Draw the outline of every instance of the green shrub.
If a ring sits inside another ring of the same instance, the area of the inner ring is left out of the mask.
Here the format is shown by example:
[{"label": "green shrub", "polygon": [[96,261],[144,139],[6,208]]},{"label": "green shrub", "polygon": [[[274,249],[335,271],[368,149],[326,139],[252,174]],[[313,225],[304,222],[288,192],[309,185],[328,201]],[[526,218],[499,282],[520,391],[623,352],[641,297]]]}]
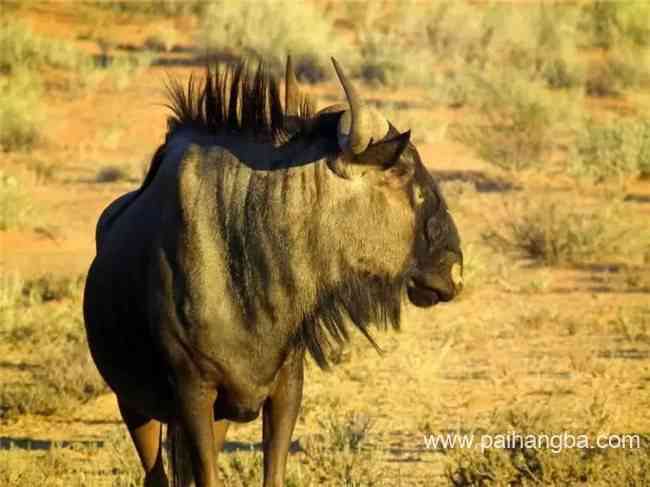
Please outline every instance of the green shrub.
[{"label": "green shrub", "polygon": [[536,85],[519,79],[499,76],[495,78],[474,78],[474,89],[478,100],[480,116],[472,119],[465,125],[454,125],[451,132],[452,138],[470,147],[483,159],[504,169],[515,170],[541,165],[546,158],[549,147],[550,129],[550,115],[541,91]]},{"label": "green shrub", "polygon": [[35,121],[39,112],[42,68],[50,68],[58,70],[62,76],[57,77],[56,84],[50,82],[48,89],[60,89],[67,92],[74,92],[94,87],[105,78],[115,90],[123,90],[137,74],[150,65],[153,59],[153,53],[147,52],[109,57],[107,43],[102,41],[104,56],[98,63],[89,55],[68,42],[37,35],[20,22],[12,23],[4,23],[0,26],[0,43],[6,51],[0,59],[0,72],[9,76],[0,80],[0,97],[3,102],[0,109],[0,128],[6,128],[0,131],[0,146],[11,149],[31,146],[36,138],[37,133]]},{"label": "green shrub", "polygon": [[25,69],[9,77],[0,77],[0,151],[30,150],[40,138],[40,128],[43,118],[41,106],[42,100],[42,89],[38,76],[33,76]]},{"label": "green shrub", "polygon": [[34,70],[46,65],[55,68],[74,69],[89,61],[89,57],[80,51],[69,42],[48,38],[35,34],[26,26],[20,22],[10,22],[5,20],[0,23],[0,44],[4,52],[0,60],[0,73],[10,74],[18,70],[27,69]]},{"label": "green shrub", "polygon": [[553,57],[544,63],[540,71],[541,78],[545,81],[549,88],[556,89],[568,89],[576,87],[582,83],[585,75],[582,66],[576,63],[574,58],[573,62],[568,60],[566,56],[559,55]]},{"label": "green shrub", "polygon": [[571,155],[571,170],[574,175],[601,179],[605,177],[632,174],[643,176],[650,173],[650,120],[617,120],[604,124],[599,124],[591,119],[586,119],[577,136],[575,146]]},{"label": "green shrub", "polygon": [[338,57],[345,66],[351,65],[348,54],[338,35],[333,32],[332,24],[325,14],[310,3],[292,2],[285,0],[246,0],[241,2],[227,2],[209,3],[201,17],[200,43],[214,51],[228,52],[265,61],[270,69],[279,74],[283,72],[283,68],[288,52],[292,55],[296,71],[299,77],[312,81],[316,81],[330,77],[331,70],[330,56]]},{"label": "green shrub", "polygon": [[596,0],[592,2],[587,2],[583,5],[578,25],[584,37],[584,41],[587,46],[592,47],[608,48],[612,46],[616,40],[617,32],[619,28],[617,20],[617,14],[618,8],[615,2]]},{"label": "green shrub", "polygon": [[477,64],[483,66],[487,60],[490,45],[495,32],[490,24],[491,18],[490,14],[491,10],[472,5],[465,1],[446,1],[437,3],[429,9],[424,11],[418,11],[417,4],[414,14],[424,25],[424,36],[417,32],[427,43],[430,50],[437,62],[462,62],[468,64]]},{"label": "green shrub", "polygon": [[578,26],[583,38],[582,43],[587,46],[608,49],[622,42],[629,42],[637,46],[650,46],[650,5],[646,2],[637,1],[625,2],[613,2],[605,0],[596,0],[592,2],[585,2],[582,7]]}]

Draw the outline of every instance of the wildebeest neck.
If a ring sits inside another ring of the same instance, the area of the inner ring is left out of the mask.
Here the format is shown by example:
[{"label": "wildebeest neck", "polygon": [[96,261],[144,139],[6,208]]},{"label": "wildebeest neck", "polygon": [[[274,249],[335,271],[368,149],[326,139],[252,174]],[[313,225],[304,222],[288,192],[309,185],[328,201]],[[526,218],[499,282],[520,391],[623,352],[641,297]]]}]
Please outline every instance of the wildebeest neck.
[{"label": "wildebeest neck", "polygon": [[404,255],[407,251],[382,251],[363,229],[381,226],[382,211],[367,201],[366,188],[342,180],[328,168],[326,156],[315,162],[266,170],[255,169],[222,147],[212,145],[189,149],[195,154],[184,159],[179,195],[187,234],[183,241],[191,249],[185,249],[187,274],[197,276],[204,282],[211,283],[210,272],[227,276],[224,283],[210,284],[206,289],[222,286],[226,298],[215,313],[223,313],[223,307],[231,306],[226,320],[234,315],[253,332],[262,336],[271,335],[287,339],[302,338],[320,365],[325,365],[323,352],[328,334],[338,341],[346,339],[345,320],[348,316],[363,332],[370,321],[398,324],[401,281],[404,259],[392,263],[390,255]]}]

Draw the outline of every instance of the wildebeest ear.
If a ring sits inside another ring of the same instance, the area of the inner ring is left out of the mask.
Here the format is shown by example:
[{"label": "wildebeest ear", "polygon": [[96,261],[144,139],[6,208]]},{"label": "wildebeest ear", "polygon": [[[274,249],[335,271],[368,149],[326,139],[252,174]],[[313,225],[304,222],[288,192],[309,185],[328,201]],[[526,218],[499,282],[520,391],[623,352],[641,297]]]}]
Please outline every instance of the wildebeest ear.
[{"label": "wildebeest ear", "polygon": [[378,166],[385,169],[392,167],[399,159],[401,155],[408,145],[410,139],[411,131],[409,130],[390,139],[370,144],[364,152],[354,157],[354,162],[361,164]]}]

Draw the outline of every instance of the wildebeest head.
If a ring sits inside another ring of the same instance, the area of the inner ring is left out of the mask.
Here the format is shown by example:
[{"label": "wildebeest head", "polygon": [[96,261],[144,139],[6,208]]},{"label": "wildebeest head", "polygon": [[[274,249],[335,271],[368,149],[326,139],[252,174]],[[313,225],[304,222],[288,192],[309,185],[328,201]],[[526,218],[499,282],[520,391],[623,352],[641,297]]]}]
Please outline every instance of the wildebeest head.
[{"label": "wildebeest head", "polygon": [[[373,218],[376,223],[385,224],[385,228],[359,228],[370,241],[368,247],[373,248],[388,261],[404,258],[399,277],[406,288],[409,299],[417,307],[428,307],[454,298],[462,289],[462,272],[463,260],[457,228],[437,184],[424,166],[417,149],[410,140],[411,130],[401,133],[374,108],[364,102],[337,62],[333,60],[334,66],[347,98],[348,106],[337,105],[321,111],[321,116],[339,115],[337,129],[340,154],[330,162],[330,168],[342,178],[363,180],[372,213],[384,213],[384,217]],[[399,255],[406,249],[405,256]]]}]

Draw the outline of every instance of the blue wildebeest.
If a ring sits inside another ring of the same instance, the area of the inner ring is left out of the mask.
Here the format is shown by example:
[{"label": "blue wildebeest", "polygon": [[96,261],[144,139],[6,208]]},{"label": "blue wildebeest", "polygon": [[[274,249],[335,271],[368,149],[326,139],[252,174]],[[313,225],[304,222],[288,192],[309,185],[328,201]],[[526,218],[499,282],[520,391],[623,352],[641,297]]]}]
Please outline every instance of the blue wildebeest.
[{"label": "blue wildebeest", "polygon": [[328,346],[348,340],[348,325],[353,324],[374,344],[367,327],[371,323],[398,328],[403,291],[415,306],[426,307],[454,298],[462,286],[462,258],[459,235],[444,200],[410,140],[410,131],[399,133],[378,111],[363,101],[335,60],[334,65],[348,102],[315,113],[307,97],[301,95],[288,60],[283,108],[277,82],[260,67],[251,70],[242,64],[208,73],[200,85],[191,79],[186,90],[177,83],[170,85],[170,116],[165,143],[156,151],[142,187],[117,199],[102,213],[97,228],[97,254],[90,268],[85,289],[84,314],[90,351],[101,373],[113,391],[146,473],[145,486],[168,486],[161,456],[161,423],[168,423],[174,485],[185,485],[189,475],[199,487],[221,486],[215,460],[224,443],[228,421],[251,421],[263,412],[264,487],[283,486],[288,450],[302,395],[304,358],[307,351],[320,367],[328,367]]}]

